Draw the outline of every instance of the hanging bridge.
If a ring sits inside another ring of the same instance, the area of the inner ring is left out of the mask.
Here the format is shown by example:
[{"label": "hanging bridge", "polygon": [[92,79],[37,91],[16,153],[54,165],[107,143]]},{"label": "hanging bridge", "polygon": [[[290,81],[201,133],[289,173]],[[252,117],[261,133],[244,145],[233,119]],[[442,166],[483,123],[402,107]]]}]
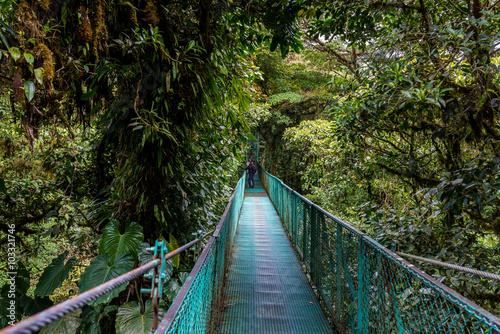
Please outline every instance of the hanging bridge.
[{"label": "hanging bridge", "polygon": [[[194,268],[168,311],[159,323],[155,323],[151,332],[159,334],[170,333],[194,334],[201,333],[239,334],[262,333],[477,333],[500,334],[500,319],[444,285],[359,231],[314,204],[259,167],[259,177],[256,177],[255,188],[245,189],[245,175],[241,178],[216,229],[209,239]],[[156,303],[156,310],[161,297],[161,267],[166,260],[197,243],[199,239],[167,254],[163,244],[154,245],[155,260],[119,277],[3,330],[0,334],[15,333],[31,333],[109,291],[153,269],[157,278],[149,292]]]}]

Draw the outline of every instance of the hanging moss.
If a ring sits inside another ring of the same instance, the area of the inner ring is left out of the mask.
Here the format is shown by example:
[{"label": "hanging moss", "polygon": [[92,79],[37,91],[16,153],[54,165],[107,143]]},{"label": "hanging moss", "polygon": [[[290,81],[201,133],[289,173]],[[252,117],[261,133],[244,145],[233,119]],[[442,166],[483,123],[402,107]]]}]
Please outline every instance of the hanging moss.
[{"label": "hanging moss", "polygon": [[107,53],[108,49],[107,45],[108,35],[108,31],[106,26],[105,17],[105,8],[106,10],[105,4],[102,0],[98,0],[95,2],[94,15],[94,32],[93,37],[94,35],[93,46],[93,53],[96,59],[99,59],[99,54],[103,53],[103,52]]},{"label": "hanging moss", "polygon": [[137,18],[137,14],[135,8],[131,6],[129,7],[130,19],[132,23],[134,28],[139,26]]},{"label": "hanging moss", "polygon": [[16,29],[19,35],[25,37],[19,39],[19,43],[21,47],[25,47],[25,41],[30,38],[37,36],[37,28],[36,30],[37,23],[36,19],[33,15],[31,5],[26,1],[24,0],[19,3],[16,13],[18,20],[16,25]]},{"label": "hanging moss", "polygon": [[145,14],[144,19],[145,22],[150,24],[155,27],[157,26],[160,20],[159,14],[158,16],[159,11],[154,0],[147,0],[146,3],[144,11]]},{"label": "hanging moss", "polygon": [[35,55],[40,55],[38,56],[41,61],[41,66],[44,70],[43,72],[44,80],[50,85],[54,77],[54,73],[55,63],[51,50],[45,45],[41,43],[38,43],[33,50]]},{"label": "hanging moss", "polygon": [[77,9],[77,13],[79,17],[79,22],[76,28],[75,34],[76,42],[80,45],[84,45],[92,40],[93,33],[90,20],[88,14],[86,7],[80,4]]},{"label": "hanging moss", "polygon": [[40,0],[39,2],[42,9],[47,10],[49,9],[50,5],[50,0]]}]

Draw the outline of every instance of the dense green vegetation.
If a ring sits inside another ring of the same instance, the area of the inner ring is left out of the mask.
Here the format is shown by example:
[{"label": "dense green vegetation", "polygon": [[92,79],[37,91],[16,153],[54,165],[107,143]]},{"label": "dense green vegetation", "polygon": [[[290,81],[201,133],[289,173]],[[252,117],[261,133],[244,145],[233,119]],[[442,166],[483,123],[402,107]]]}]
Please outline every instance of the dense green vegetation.
[{"label": "dense green vegetation", "polygon": [[[260,158],[265,168],[325,208],[358,227],[389,248],[497,273],[500,259],[500,164],[499,77],[500,3],[488,0],[276,1],[79,1],[3,1],[0,10],[0,239],[5,246],[11,233],[16,239],[18,320],[132,269],[149,259],[142,250],[157,239],[168,241],[171,249],[192,239],[194,234],[213,230],[241,171],[251,129],[260,133]],[[127,333],[125,322],[134,327],[151,321],[151,303],[136,292],[147,282],[141,278],[52,325],[71,333],[79,326],[81,333]],[[461,273],[423,265],[424,270],[496,314],[500,313],[500,284]],[[165,307],[172,301],[196,258],[193,251],[170,262]],[[2,285],[1,314],[6,315],[8,284]],[[4,274],[8,260],[7,253],[0,260]],[[2,315],[0,326],[5,326],[9,320]]]}]

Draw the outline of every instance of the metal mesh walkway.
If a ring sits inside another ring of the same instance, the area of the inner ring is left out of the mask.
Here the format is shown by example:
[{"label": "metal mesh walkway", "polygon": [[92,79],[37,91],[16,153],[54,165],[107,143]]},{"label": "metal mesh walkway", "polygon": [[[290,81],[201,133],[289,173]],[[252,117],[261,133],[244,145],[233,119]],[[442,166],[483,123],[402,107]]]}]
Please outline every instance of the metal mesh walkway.
[{"label": "metal mesh walkway", "polygon": [[278,215],[260,182],[256,177],[255,188],[247,189],[234,242],[232,261],[228,269],[226,285],[224,289],[224,310],[221,316],[221,324],[215,332],[223,334],[240,333],[332,333],[327,320],[305,275],[281,223]]}]

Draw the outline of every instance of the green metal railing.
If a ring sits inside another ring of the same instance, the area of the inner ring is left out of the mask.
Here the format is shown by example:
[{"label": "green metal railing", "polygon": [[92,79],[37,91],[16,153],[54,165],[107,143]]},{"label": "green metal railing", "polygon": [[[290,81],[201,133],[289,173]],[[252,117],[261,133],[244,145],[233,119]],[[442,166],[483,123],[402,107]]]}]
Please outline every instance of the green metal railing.
[{"label": "green metal railing", "polygon": [[246,174],[239,181],[220,221],[214,233],[207,243],[195,266],[186,280],[181,290],[161,322],[156,333],[170,333],[193,334],[210,332],[218,320],[222,305],[222,290],[226,271],[231,254],[235,234],[244,196]]},{"label": "green metal railing", "polygon": [[287,186],[280,180],[265,171],[259,165],[259,176],[283,222],[292,242],[306,266],[308,271],[328,309],[339,332],[344,333],[494,333],[500,333],[500,319],[475,304],[439,282],[367,236],[308,200]]}]

